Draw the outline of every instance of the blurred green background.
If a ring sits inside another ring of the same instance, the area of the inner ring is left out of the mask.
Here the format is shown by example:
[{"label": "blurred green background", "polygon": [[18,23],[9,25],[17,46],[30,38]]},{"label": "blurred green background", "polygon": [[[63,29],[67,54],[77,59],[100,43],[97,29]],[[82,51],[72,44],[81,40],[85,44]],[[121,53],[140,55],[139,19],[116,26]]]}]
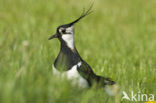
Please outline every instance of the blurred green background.
[{"label": "blurred green background", "polygon": [[[85,6],[86,10],[89,6],[91,1],[87,0],[78,0],[80,1],[72,0],[0,0],[0,103],[96,103],[112,103],[117,102],[115,98],[117,98],[119,103],[122,96],[122,91],[126,91],[130,95],[131,91],[138,93],[139,91],[144,94],[156,94],[156,0],[95,0],[94,2],[93,13],[85,18],[75,25],[75,44],[83,59],[87,61],[91,66],[96,74],[110,77],[118,83],[118,91],[117,96],[108,96],[105,91],[99,88],[83,89],[71,85],[70,81],[66,80],[61,80],[52,76],[51,66],[59,52],[59,42],[57,39],[48,41],[49,37],[56,32],[57,26],[68,23],[79,17]],[[131,101],[125,100],[121,103],[132,103]]]}]

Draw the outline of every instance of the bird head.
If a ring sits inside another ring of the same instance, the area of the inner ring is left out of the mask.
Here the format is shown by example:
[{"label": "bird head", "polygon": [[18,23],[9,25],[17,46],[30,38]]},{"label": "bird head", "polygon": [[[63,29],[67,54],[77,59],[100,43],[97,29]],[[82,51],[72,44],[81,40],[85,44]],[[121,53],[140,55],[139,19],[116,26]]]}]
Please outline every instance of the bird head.
[{"label": "bird head", "polygon": [[54,38],[59,38],[57,39],[66,41],[72,39],[73,39],[74,31],[74,24],[75,24],[83,18],[92,12],[91,9],[93,5],[91,5],[87,11],[83,10],[83,12],[80,17],[73,21],[67,24],[62,25],[57,28],[56,33],[49,38],[49,40],[53,39]]}]

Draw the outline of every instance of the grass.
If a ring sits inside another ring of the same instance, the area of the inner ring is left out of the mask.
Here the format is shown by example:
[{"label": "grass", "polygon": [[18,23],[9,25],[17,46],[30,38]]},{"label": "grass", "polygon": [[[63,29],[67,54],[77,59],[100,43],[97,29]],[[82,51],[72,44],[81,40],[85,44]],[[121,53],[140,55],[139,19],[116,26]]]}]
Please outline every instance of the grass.
[{"label": "grass", "polygon": [[[86,0],[77,1],[73,0],[60,1],[56,0],[0,0],[0,103],[65,103],[112,103],[116,102],[115,97],[107,95],[104,90],[93,88],[84,90],[71,85],[70,81],[66,80],[61,80],[52,76],[51,67],[59,51],[59,44],[58,40],[48,41],[48,38],[55,33],[57,26],[67,23],[75,19],[81,14],[83,7],[87,8],[90,2]],[[135,93],[142,92],[140,93],[152,94],[156,95],[156,53],[155,55],[156,47],[156,7],[155,9],[156,1],[154,0],[101,0],[99,1],[95,0],[94,12],[77,24],[75,26],[75,38],[76,46],[81,55],[91,66],[96,74],[110,77],[117,82],[119,90],[117,94],[119,101],[117,102],[128,103],[132,103],[132,101],[125,100],[121,102],[122,91],[126,91],[130,96],[131,90]]]}]

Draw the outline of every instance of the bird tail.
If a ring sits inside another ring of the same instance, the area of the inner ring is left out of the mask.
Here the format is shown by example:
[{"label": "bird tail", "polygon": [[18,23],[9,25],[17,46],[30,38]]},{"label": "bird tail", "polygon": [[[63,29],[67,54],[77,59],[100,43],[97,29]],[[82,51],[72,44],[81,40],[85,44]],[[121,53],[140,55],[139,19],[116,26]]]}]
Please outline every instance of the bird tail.
[{"label": "bird tail", "polygon": [[111,78],[100,77],[100,82],[102,86],[110,85],[114,85],[115,83],[116,82],[110,79]]}]

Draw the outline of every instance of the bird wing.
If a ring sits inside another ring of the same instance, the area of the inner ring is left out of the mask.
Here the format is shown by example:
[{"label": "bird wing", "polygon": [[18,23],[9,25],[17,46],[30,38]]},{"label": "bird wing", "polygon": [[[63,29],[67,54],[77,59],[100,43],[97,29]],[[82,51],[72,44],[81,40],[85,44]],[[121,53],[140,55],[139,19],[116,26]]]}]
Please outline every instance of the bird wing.
[{"label": "bird wing", "polygon": [[82,61],[81,64],[77,69],[81,76],[87,80],[90,86],[93,84],[91,83],[98,81],[99,77],[95,74],[89,65],[84,61]]},{"label": "bird wing", "polygon": [[112,85],[116,83],[109,78],[107,78],[100,76],[96,75],[88,64],[84,61],[82,61],[80,67],[79,65],[77,69],[81,76],[87,80],[90,86],[94,83],[98,83],[99,84],[102,86],[108,85]]}]

